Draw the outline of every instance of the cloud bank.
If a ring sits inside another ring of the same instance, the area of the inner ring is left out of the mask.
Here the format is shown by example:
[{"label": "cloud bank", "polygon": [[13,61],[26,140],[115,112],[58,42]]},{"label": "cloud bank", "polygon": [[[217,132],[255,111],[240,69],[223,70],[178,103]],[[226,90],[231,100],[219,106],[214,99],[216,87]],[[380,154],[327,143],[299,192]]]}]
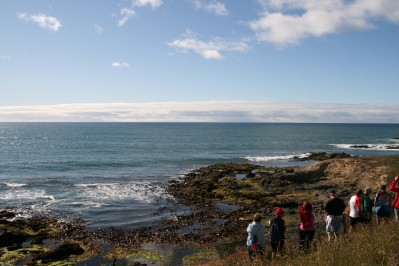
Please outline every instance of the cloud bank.
[{"label": "cloud bank", "polygon": [[[377,28],[377,22],[399,23],[399,0],[327,0],[323,1],[317,0],[258,0],[262,8],[258,18],[254,20],[240,23],[249,27],[255,35],[247,36],[244,41],[227,41],[221,38],[215,38],[209,41],[203,41],[189,31],[185,36],[169,42],[168,45],[175,48],[179,51],[186,52],[194,52],[199,54],[206,59],[225,59],[221,52],[228,51],[243,52],[249,50],[249,44],[255,40],[266,43],[270,43],[280,48],[300,44],[304,39],[313,37],[317,38],[330,34],[338,34],[350,31],[365,31]],[[225,16],[229,14],[224,4],[214,1],[192,0],[192,2],[198,10],[205,10],[216,15]]]},{"label": "cloud bank", "polygon": [[43,14],[38,14],[32,15],[25,13],[18,13],[17,16],[20,20],[27,22],[33,22],[37,24],[42,28],[47,29],[51,31],[57,32],[62,26],[60,21],[55,17],[50,16]]},{"label": "cloud bank", "polygon": [[375,21],[382,20],[394,23],[399,23],[399,4],[397,0],[356,0],[352,1],[342,0],[328,0],[324,1],[316,0],[258,0],[265,10],[259,19],[248,23],[249,27],[255,32],[258,40],[265,42],[272,43],[278,46],[282,46],[299,44],[302,40],[308,37],[318,37],[329,34],[336,34],[351,30],[359,31],[372,29],[376,27]]},{"label": "cloud bank", "polygon": [[0,122],[6,122],[261,122],[287,122],[310,123],[399,123],[399,105],[348,104],[282,103],[243,101],[206,101],[204,102],[165,102],[131,103],[75,104],[46,105],[38,106],[0,106]]}]

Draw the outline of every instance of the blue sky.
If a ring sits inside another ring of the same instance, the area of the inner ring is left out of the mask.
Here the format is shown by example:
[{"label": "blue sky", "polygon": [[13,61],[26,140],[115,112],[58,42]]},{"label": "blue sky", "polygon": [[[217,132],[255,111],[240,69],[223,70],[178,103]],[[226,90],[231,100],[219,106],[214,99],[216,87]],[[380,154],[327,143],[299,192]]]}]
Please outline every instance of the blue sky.
[{"label": "blue sky", "polygon": [[223,0],[131,0],[109,1],[104,0],[62,1],[3,0],[0,4],[0,121],[204,121],[249,122],[378,122],[399,123],[399,2],[395,0],[247,0],[243,1]]}]

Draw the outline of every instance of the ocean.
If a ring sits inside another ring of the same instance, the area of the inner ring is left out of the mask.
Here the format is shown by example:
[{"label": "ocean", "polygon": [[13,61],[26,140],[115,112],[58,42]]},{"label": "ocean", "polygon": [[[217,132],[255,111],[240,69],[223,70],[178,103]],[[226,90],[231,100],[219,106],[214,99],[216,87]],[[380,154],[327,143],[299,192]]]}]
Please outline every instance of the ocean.
[{"label": "ocean", "polygon": [[313,162],[297,162],[293,157],[301,157],[310,152],[344,152],[357,156],[399,155],[399,124],[315,124],[239,123],[0,123],[0,208],[15,207],[21,211],[22,215],[30,215],[32,211],[65,219],[85,219],[92,228],[104,227],[131,228],[152,224],[160,219],[190,211],[186,208],[175,206],[172,198],[164,192],[167,183],[194,169],[212,164],[229,162],[242,163],[252,163],[268,166],[303,166]]}]

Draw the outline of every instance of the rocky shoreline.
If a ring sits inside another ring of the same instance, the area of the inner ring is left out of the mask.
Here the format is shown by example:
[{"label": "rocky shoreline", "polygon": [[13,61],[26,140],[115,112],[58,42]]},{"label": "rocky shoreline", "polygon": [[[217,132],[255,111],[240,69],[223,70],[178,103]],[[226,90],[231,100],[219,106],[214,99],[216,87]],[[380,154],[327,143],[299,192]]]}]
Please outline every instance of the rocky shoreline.
[{"label": "rocky shoreline", "polygon": [[326,189],[335,188],[341,197],[346,199],[358,188],[369,186],[375,190],[381,184],[387,182],[388,178],[399,172],[399,156],[388,156],[364,158],[351,157],[346,154],[311,153],[308,159],[320,161],[307,167],[268,167],[252,164],[218,164],[198,169],[187,174],[179,180],[170,181],[166,191],[176,199],[177,203],[191,208],[191,213],[183,216],[172,216],[152,226],[130,230],[121,230],[112,228],[92,229],[86,227],[84,221],[65,222],[57,219],[38,215],[28,218],[23,218],[17,209],[0,209],[0,262],[10,265],[47,265],[52,263],[61,262],[65,265],[117,265],[121,263],[132,265],[181,265],[188,261],[208,260],[227,252],[234,252],[238,246],[243,247],[246,236],[245,230],[254,213],[261,212],[265,218],[264,222],[273,215],[276,206],[286,208],[288,229],[288,234],[296,238],[296,232],[298,225],[298,206],[305,199],[314,202],[317,219],[322,226],[322,206],[327,198]]}]

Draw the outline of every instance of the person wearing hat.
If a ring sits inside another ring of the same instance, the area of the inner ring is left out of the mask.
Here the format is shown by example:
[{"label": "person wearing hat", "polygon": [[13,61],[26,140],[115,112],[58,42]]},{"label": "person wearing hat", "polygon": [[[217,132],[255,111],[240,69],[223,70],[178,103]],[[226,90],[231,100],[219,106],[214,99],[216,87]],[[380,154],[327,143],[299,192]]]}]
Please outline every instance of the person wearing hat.
[{"label": "person wearing hat", "polygon": [[329,243],[332,239],[332,235],[336,239],[338,233],[343,226],[343,215],[342,215],[346,207],[346,206],[343,200],[336,196],[336,191],[334,190],[330,190],[329,193],[329,199],[326,203],[325,207],[326,219],[326,230],[328,237],[328,239]]},{"label": "person wearing hat", "polygon": [[285,221],[282,217],[284,216],[284,210],[281,208],[277,208],[276,211],[276,216],[269,221],[270,227],[270,244],[272,248],[272,259],[274,259],[275,258],[277,254],[282,255],[285,239],[286,226]]},{"label": "person wearing hat", "polygon": [[248,253],[250,256],[259,255],[263,255],[263,251],[265,247],[266,240],[265,239],[265,227],[261,222],[262,216],[260,213],[256,213],[254,216],[253,222],[252,223],[248,225],[247,230],[248,235],[247,240]]},{"label": "person wearing hat", "polygon": [[399,176],[396,176],[394,180],[391,183],[389,189],[390,187],[390,191],[395,192],[395,196],[393,204],[395,216],[395,219],[398,223],[399,221]]}]

